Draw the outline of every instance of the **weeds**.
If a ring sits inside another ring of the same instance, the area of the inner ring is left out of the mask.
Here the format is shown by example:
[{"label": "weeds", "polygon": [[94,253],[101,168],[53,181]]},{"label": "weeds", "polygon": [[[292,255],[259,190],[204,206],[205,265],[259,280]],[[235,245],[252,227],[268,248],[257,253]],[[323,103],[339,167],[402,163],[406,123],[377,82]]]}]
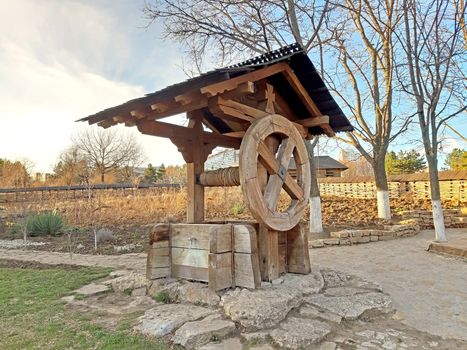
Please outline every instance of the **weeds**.
[{"label": "weeds", "polygon": [[157,302],[167,304],[171,303],[172,301],[168,293],[164,291],[160,291],[154,296],[154,300]]}]

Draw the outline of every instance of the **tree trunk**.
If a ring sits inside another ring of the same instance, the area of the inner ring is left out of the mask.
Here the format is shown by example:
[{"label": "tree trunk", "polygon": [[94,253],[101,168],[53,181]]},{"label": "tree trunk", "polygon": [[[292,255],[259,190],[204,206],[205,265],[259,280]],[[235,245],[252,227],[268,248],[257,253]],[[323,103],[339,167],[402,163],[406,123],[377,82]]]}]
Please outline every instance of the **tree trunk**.
[{"label": "tree trunk", "polygon": [[319,233],[323,232],[322,220],[322,216],[321,201],[318,182],[317,179],[317,171],[315,162],[314,157],[314,148],[317,143],[317,139],[312,142],[305,142],[307,148],[309,159],[311,171],[311,176],[310,197],[309,201],[310,209],[310,216],[309,229],[310,233]]},{"label": "tree trunk", "polygon": [[439,242],[446,242],[447,240],[445,229],[443,210],[441,203],[440,192],[439,179],[437,165],[437,155],[429,154],[431,155],[426,155],[429,170],[432,210],[433,220],[435,232],[435,240]]},{"label": "tree trunk", "polygon": [[377,200],[378,218],[389,220],[391,219],[390,203],[389,199],[388,184],[386,171],[385,166],[385,161],[384,157],[376,157],[372,165],[374,173],[376,189],[377,193]]},{"label": "tree trunk", "polygon": [[105,178],[105,172],[101,172],[101,183],[104,184]]}]

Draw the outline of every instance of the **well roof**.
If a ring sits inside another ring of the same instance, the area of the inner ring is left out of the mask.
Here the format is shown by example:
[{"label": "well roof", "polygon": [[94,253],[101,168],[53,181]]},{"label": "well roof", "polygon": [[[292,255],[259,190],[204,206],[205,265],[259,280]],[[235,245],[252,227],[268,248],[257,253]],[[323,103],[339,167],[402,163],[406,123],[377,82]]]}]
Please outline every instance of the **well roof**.
[{"label": "well roof", "polygon": [[[167,87],[163,89],[129,101],[117,106],[109,108],[79,120],[88,122],[92,124],[107,120],[120,115],[127,114],[132,110],[151,105],[200,88],[207,85],[231,79],[280,62],[287,62],[319,109],[322,114],[330,117],[330,125],[334,132],[352,131],[353,128],[341,109],[332,96],[308,56],[298,44],[292,44],[234,65],[210,71],[201,75]],[[283,74],[276,74],[266,78],[283,97],[298,116],[304,119],[309,117],[306,108],[295,91],[290,86]],[[222,133],[233,131],[221,119],[211,114],[205,118]],[[314,135],[324,133],[320,127],[309,128],[310,133]]]}]

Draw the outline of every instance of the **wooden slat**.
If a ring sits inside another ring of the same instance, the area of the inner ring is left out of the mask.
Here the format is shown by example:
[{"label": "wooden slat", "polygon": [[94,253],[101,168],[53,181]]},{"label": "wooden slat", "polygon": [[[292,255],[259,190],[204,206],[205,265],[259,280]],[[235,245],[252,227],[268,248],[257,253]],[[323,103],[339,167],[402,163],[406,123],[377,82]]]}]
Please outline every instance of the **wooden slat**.
[{"label": "wooden slat", "polygon": [[173,265],[180,265],[196,267],[204,268],[208,268],[209,264],[208,258],[209,252],[206,250],[202,250],[182,248],[171,248],[171,257]]},{"label": "wooden slat", "polygon": [[211,252],[219,253],[231,251],[232,244],[231,243],[231,224],[220,225],[210,224],[211,225],[201,224],[171,224],[171,241],[172,247],[183,248],[189,248],[205,250],[211,250]]},{"label": "wooden slat", "polygon": [[311,127],[320,126],[324,124],[329,124],[329,116],[325,115],[321,116],[318,116],[310,118],[299,120],[295,121],[299,124],[305,127]]},{"label": "wooden slat", "polygon": [[300,81],[288,64],[284,70],[284,74],[287,80],[295,91],[296,91],[299,97],[302,101],[312,116],[321,116],[322,114],[306,90],[303,86]]},{"label": "wooden slat", "polygon": [[236,89],[239,85],[248,82],[248,81],[253,82],[263,79],[267,77],[281,72],[285,70],[288,65],[282,62],[274,65],[256,70],[250,73],[244,74],[240,76],[224,81],[206,86],[200,89],[201,93],[209,97],[213,96],[229,91]]},{"label": "wooden slat", "polygon": [[[181,126],[157,121],[141,120],[137,122],[138,130],[144,134],[168,138],[176,140],[180,139],[188,141],[192,141],[196,139],[197,135],[193,133],[192,129]],[[219,146],[238,149],[241,141],[237,138],[207,132],[203,131],[202,134],[205,143],[213,144]]]},{"label": "wooden slat", "polygon": [[307,274],[311,272],[310,264],[310,260],[308,246],[308,242],[307,235],[303,226],[300,224],[287,232],[287,258],[288,272],[292,273]]},{"label": "wooden slat", "polygon": [[259,261],[257,253],[234,253],[235,277],[235,285],[241,287],[253,289],[259,288],[261,285],[261,276],[259,266]]},{"label": "wooden slat", "polygon": [[188,266],[172,264],[171,269],[171,276],[175,278],[183,278],[197,281],[208,282],[209,278],[208,268]]},{"label": "wooden slat", "polygon": [[216,254],[213,253],[209,254],[209,289],[216,291],[232,287],[233,282],[232,275],[232,252]]},{"label": "wooden slat", "polygon": [[249,225],[233,225],[234,243],[234,251],[238,253],[253,253],[257,252],[257,235],[256,231],[253,226]]}]

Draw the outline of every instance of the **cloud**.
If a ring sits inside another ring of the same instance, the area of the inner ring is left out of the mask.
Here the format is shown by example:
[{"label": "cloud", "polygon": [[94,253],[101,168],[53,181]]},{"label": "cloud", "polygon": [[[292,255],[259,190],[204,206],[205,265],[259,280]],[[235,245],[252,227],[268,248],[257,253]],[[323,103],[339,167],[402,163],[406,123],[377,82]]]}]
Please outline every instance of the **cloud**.
[{"label": "cloud", "polygon": [[[85,116],[145,94],[145,82],[138,84],[129,82],[125,79],[124,68],[128,62],[137,59],[138,53],[131,52],[132,39],[122,33],[119,16],[108,9],[74,1],[59,1],[35,2],[22,0],[0,4],[0,12],[8,14],[0,24],[0,65],[0,156],[14,159],[29,158],[35,163],[37,171],[50,171],[59,153],[69,144],[71,134],[84,125],[73,122]],[[182,158],[169,140],[144,136],[137,135],[146,150],[149,160],[155,164],[163,162],[167,164],[182,163]],[[162,71],[170,72],[172,68],[161,66],[153,73],[162,75]],[[136,134],[135,128],[125,128],[128,132]],[[139,67],[144,71],[148,67]],[[166,53],[166,60],[171,56]],[[158,83],[165,84],[166,80]]]}]

